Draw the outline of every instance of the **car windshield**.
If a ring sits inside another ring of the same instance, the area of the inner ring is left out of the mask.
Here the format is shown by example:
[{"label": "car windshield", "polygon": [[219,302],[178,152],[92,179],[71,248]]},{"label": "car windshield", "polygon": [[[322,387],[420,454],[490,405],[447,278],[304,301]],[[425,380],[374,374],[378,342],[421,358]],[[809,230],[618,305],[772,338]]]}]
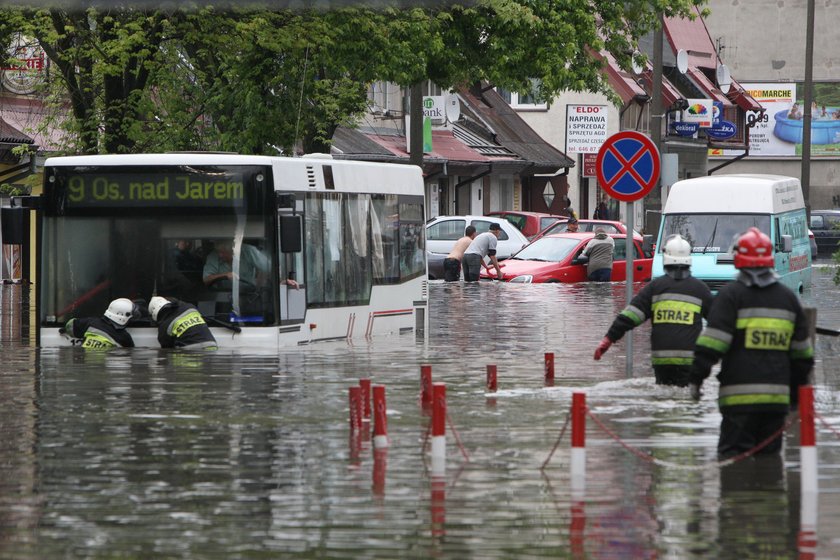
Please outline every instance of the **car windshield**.
[{"label": "car windshield", "polygon": [[512,258],[516,260],[531,260],[549,262],[560,262],[566,258],[580,243],[579,239],[560,237],[544,237],[529,245],[520,251]]},{"label": "car windshield", "polygon": [[[663,239],[667,239],[670,235],[679,234],[687,240],[691,246],[694,253],[728,253],[736,237],[751,227],[755,227],[770,236],[770,217],[766,215],[732,214],[671,214],[664,217]],[[662,250],[665,244],[660,242],[658,249]]]}]

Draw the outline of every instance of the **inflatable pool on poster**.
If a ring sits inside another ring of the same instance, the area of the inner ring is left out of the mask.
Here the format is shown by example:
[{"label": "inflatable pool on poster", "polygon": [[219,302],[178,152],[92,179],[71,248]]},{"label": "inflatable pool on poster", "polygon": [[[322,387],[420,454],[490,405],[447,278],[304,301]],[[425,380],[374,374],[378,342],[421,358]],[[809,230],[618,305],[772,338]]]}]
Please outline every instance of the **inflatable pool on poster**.
[{"label": "inflatable pool on poster", "polygon": [[[811,144],[840,144],[840,119],[813,117],[811,123]],[[787,117],[788,110],[778,111],[774,116],[775,120],[774,135],[782,140],[796,144],[801,144],[803,137],[803,123],[801,119],[791,119]],[[832,108],[826,110],[830,115],[839,109]]]}]

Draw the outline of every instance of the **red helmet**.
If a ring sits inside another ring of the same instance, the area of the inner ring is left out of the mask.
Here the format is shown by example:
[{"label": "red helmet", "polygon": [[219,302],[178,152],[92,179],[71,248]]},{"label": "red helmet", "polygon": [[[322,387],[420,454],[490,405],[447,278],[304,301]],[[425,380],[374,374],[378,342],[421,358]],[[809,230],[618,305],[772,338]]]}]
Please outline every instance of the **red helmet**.
[{"label": "red helmet", "polygon": [[734,266],[738,269],[745,268],[753,268],[774,267],[773,247],[770,238],[755,227],[751,227],[743,234],[738,239],[735,244]]}]

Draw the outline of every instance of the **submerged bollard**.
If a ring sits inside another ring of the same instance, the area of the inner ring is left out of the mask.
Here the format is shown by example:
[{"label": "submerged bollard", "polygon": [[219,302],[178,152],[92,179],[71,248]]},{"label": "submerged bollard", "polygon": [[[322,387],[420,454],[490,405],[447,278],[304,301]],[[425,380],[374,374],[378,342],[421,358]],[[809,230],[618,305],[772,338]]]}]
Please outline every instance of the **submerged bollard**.
[{"label": "submerged bollard", "polygon": [[432,370],[431,365],[421,365],[421,406],[424,408],[430,408],[432,405]]},{"label": "submerged bollard", "polygon": [[446,438],[445,434],[446,418],[446,385],[442,383],[435,383],[433,386],[433,402],[431,438],[431,453],[432,465],[431,470],[433,475],[442,474],[445,472],[446,451]]},{"label": "submerged bollard", "polygon": [[368,378],[363,378],[359,380],[359,385],[361,389],[361,398],[363,407],[363,420],[370,421],[371,415],[371,380]]},{"label": "submerged bollard", "polygon": [[572,402],[571,422],[572,426],[571,445],[571,487],[573,498],[582,499],[585,491],[586,467],[585,435],[586,423],[586,399],[584,393],[573,393]]},{"label": "submerged bollard", "polygon": [[351,432],[361,432],[362,421],[361,387],[356,386],[349,388],[349,419]]},{"label": "submerged bollard", "polygon": [[374,461],[372,473],[372,491],[374,496],[378,498],[383,498],[385,494],[385,486],[387,466],[387,448],[374,450]]},{"label": "submerged bollard", "polygon": [[431,534],[436,537],[445,535],[446,507],[446,481],[444,477],[438,476],[431,476],[431,498],[430,502],[431,516]]},{"label": "submerged bollard", "polygon": [[800,444],[801,472],[800,480],[801,492],[800,531],[798,537],[798,543],[801,553],[815,552],[817,542],[818,502],[818,463],[816,441],[814,402],[814,391],[811,385],[799,386]]},{"label": "submerged bollard", "polygon": [[486,388],[488,392],[497,392],[497,365],[487,365],[486,368],[487,373],[486,378]]},{"label": "submerged bollard", "polygon": [[379,449],[388,447],[387,427],[387,413],[385,395],[385,386],[381,385],[373,385],[374,421],[374,448]]},{"label": "submerged bollard", "polygon": [[549,387],[554,386],[555,371],[554,370],[554,352],[546,352],[544,356],[544,372],[545,386]]}]

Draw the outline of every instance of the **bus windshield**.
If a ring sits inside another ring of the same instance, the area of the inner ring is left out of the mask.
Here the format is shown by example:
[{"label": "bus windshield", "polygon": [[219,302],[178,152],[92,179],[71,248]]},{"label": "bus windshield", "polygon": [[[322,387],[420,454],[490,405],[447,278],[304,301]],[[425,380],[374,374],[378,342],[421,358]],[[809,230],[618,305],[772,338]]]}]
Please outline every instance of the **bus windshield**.
[{"label": "bus windshield", "polygon": [[276,279],[275,240],[268,212],[268,199],[270,169],[257,166],[189,168],[172,166],[141,169],[98,167],[54,167],[47,179],[42,252],[41,317],[45,325],[60,324],[72,317],[101,315],[111,300],[121,297],[149,300],[153,294],[189,301],[212,320],[248,322],[254,324],[272,324],[275,319],[275,292],[269,288]]},{"label": "bus windshield", "polygon": [[674,234],[679,234],[687,240],[691,246],[693,253],[728,253],[733,245],[736,238],[750,227],[756,227],[769,236],[770,232],[770,219],[769,215],[749,214],[666,214],[664,218],[662,241],[658,245],[660,252],[665,245],[664,240]]}]

